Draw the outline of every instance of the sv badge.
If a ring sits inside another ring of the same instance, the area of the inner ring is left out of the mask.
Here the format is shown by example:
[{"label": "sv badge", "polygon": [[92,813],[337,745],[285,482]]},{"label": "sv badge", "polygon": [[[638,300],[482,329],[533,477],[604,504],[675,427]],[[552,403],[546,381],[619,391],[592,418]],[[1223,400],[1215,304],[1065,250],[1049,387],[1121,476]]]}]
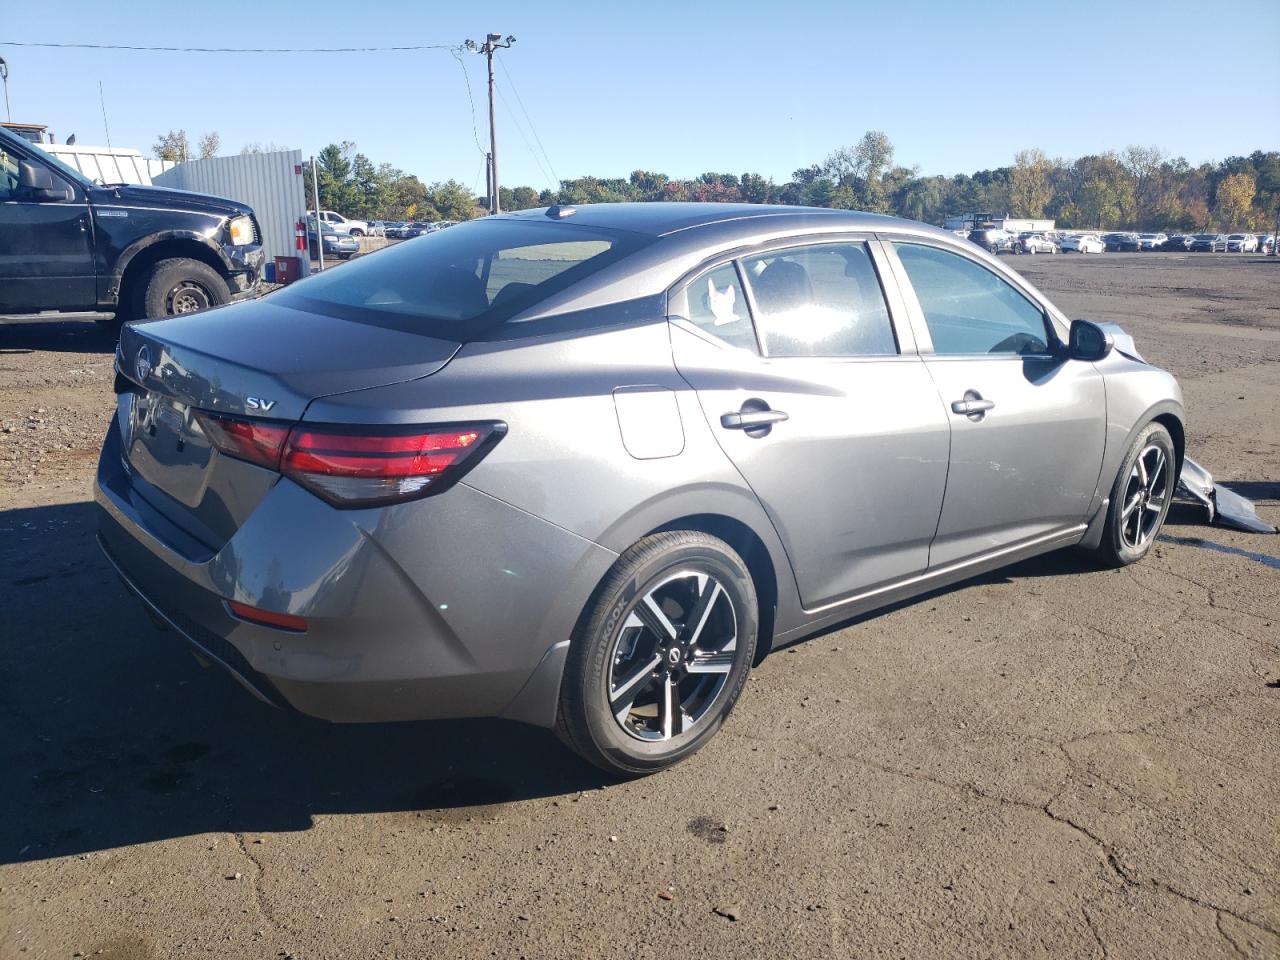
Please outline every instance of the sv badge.
[{"label": "sv badge", "polygon": [[246,405],[249,410],[260,410],[264,412],[269,412],[276,404],[276,400],[266,400],[251,396],[246,398]]}]

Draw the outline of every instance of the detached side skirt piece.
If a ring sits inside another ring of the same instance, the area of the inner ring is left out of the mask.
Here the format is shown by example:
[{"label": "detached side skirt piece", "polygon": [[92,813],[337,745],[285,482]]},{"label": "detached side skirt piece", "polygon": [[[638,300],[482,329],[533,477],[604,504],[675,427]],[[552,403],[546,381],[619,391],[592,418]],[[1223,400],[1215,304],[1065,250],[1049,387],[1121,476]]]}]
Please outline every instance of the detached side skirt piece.
[{"label": "detached side skirt piece", "polygon": [[1216,485],[1211,474],[1203,467],[1189,458],[1184,458],[1176,493],[1201,504],[1207,511],[1209,522],[1253,533],[1277,533],[1276,528],[1262,520],[1257,514],[1253,502],[1220,485]]}]

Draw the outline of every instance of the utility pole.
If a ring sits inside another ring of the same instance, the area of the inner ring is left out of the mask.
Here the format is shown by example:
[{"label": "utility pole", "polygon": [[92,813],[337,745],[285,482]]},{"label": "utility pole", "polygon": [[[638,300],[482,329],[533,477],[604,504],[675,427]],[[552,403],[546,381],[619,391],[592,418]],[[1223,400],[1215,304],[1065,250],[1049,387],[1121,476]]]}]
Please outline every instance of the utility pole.
[{"label": "utility pole", "polygon": [[495,81],[493,56],[496,50],[510,48],[517,38],[509,35],[504,38],[499,33],[488,33],[482,45],[468,39],[465,45],[471,51],[487,56],[488,78],[488,92],[490,139],[490,211],[495,214],[500,212],[498,165],[495,119],[496,112],[495,101]]},{"label": "utility pole", "polygon": [[320,270],[324,272],[325,266],[322,225],[316,161],[314,155],[311,159],[311,169],[313,182],[314,200],[314,218],[316,234],[316,240]]},{"label": "utility pole", "polygon": [[492,154],[486,153],[485,183],[488,211],[491,215],[495,213],[494,205],[495,193],[493,185]]},{"label": "utility pole", "polygon": [[9,97],[7,81],[9,74],[9,70],[7,62],[0,56],[0,79],[3,83],[7,120],[8,122],[12,122],[12,118],[9,103]]}]

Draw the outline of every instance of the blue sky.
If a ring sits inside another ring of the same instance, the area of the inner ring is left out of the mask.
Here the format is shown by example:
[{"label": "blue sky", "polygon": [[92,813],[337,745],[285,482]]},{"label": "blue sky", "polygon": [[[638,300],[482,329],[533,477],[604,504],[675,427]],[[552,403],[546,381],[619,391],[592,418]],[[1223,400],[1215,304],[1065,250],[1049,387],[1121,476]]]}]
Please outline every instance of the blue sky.
[{"label": "blue sky", "polygon": [[[1280,3],[1245,0],[1223,8],[1206,2],[900,3],[573,3],[552,1],[475,5],[427,0],[289,4],[265,0],[181,0],[103,3],[0,4],[0,40],[245,47],[371,46],[460,42],[491,30],[519,38],[502,56],[515,89],[500,68],[498,122],[502,184],[546,187],[554,176],[625,176],[636,167],[688,178],[704,171],[759,172],[781,181],[870,129],[883,129],[895,145],[897,161],[927,174],[965,172],[1008,164],[1016,150],[1038,145],[1052,156],[1072,157],[1135,143],[1155,145],[1196,163],[1259,149],[1280,149]],[[480,189],[483,170],[461,68],[447,51],[311,55],[151,53],[0,47],[9,65],[13,119],[48,123],[61,138],[76,132],[79,144],[105,142],[97,83],[103,82],[112,142],[149,151],[158,133],[183,126],[192,137],[216,129],[228,154],[249,142],[275,142],[311,153],[330,141],[351,140],[375,162],[388,161],[429,181],[453,177]],[[479,141],[487,145],[484,58],[467,54]],[[540,164],[516,92],[550,160]]]}]

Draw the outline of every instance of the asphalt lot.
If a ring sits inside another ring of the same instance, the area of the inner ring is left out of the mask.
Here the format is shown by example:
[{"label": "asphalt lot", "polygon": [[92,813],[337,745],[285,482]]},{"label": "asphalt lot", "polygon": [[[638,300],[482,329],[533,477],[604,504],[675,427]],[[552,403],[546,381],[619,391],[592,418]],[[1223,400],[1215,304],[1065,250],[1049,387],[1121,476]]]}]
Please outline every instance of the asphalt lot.
[{"label": "asphalt lot", "polygon": [[[847,625],[772,656],[757,670],[727,727],[705,751],[666,774],[634,783],[608,783],[541,731],[497,722],[335,727],[270,709],[194,661],[124,593],[95,548],[88,490],[100,435],[111,412],[111,341],[88,323],[0,326],[0,771],[0,957],[225,958],[522,957],[1280,957],[1280,539],[1205,527],[1192,510],[1176,510],[1153,556],[1123,571],[1101,571],[1068,552],[1035,560]],[[1238,255],[1023,256],[1012,261],[1071,315],[1123,322],[1147,357],[1180,376],[1189,409],[1189,452],[1280,523],[1280,260]]]}]

